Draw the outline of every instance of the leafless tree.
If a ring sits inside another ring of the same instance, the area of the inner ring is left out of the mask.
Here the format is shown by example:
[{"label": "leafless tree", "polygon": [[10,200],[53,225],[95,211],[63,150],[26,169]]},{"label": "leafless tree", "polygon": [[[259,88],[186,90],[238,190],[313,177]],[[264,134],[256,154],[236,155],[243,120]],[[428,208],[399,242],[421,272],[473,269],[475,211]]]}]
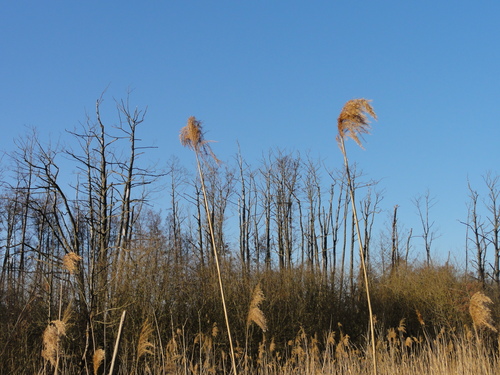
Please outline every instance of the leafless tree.
[{"label": "leafless tree", "polygon": [[490,171],[484,178],[484,180],[488,190],[488,196],[486,204],[487,211],[489,212],[488,219],[489,228],[488,233],[488,240],[491,244],[493,248],[494,263],[493,268],[493,280],[497,286],[500,286],[500,214],[499,199],[500,195],[499,184],[499,176],[493,176]]},{"label": "leafless tree", "polygon": [[421,223],[422,229],[422,233],[421,237],[423,238],[425,250],[427,266],[431,264],[431,258],[432,242],[436,239],[437,235],[435,228],[435,222],[430,220],[430,210],[435,206],[436,202],[435,198],[431,196],[428,190],[424,194],[413,199],[413,203],[417,209],[418,215]]},{"label": "leafless tree", "polygon": [[486,280],[486,256],[488,244],[486,231],[485,230],[485,224],[478,212],[478,204],[479,194],[473,189],[470,184],[468,184],[469,192],[468,217],[466,222],[461,222],[466,225],[470,236],[465,240],[472,243],[475,249],[475,259],[474,263],[476,268],[479,281],[484,285]]},{"label": "leafless tree", "polygon": [[296,194],[299,187],[298,182],[300,163],[300,159],[291,154],[285,154],[279,150],[276,156],[272,163],[271,180],[271,184],[273,200],[274,216],[276,227],[278,257],[280,269],[291,267],[294,241],[294,231],[293,227],[294,219],[294,210],[296,203]]}]

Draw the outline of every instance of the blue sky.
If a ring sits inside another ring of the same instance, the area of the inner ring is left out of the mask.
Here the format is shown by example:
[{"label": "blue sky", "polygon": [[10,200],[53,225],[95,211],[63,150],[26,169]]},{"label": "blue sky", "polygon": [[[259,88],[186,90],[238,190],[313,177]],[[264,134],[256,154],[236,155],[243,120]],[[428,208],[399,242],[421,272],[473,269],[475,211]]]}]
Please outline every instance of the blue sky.
[{"label": "blue sky", "polygon": [[[26,126],[36,127],[43,138],[55,140],[67,138],[63,129],[72,129],[85,119],[85,111],[92,113],[95,101],[107,87],[104,105],[110,123],[116,119],[113,100],[125,97],[128,89],[133,89],[130,102],[140,107],[149,107],[141,135],[145,143],[157,146],[151,157],[165,160],[176,154],[184,164],[191,162],[193,156],[178,143],[178,132],[191,114],[204,121],[208,138],[219,141],[212,147],[221,159],[228,159],[237,152],[239,142],[244,158],[254,164],[273,147],[321,156],[329,165],[341,167],[342,158],[335,142],[337,116],[346,100],[362,97],[370,99],[379,118],[371,135],[365,138],[365,150],[358,149],[354,142],[348,142],[348,153],[371,179],[381,179],[380,188],[384,189],[383,208],[389,212],[396,203],[400,206],[400,219],[419,233],[418,218],[411,200],[428,189],[437,202],[430,214],[441,236],[436,242],[436,250],[445,255],[462,256],[464,244],[464,227],[457,222],[466,218],[467,178],[481,193],[485,191],[482,176],[489,171],[498,173],[500,129],[497,114],[500,96],[500,48],[500,2],[494,1],[185,1],[43,1],[11,1],[0,4],[0,117],[2,133],[0,150],[12,150],[13,139],[26,132]],[[383,212],[381,221],[388,220]]]}]

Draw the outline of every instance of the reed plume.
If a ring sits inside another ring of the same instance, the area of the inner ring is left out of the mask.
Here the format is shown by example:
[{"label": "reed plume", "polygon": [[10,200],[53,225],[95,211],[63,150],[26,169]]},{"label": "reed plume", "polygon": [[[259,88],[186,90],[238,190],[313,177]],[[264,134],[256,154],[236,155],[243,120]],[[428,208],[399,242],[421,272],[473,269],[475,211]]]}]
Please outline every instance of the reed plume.
[{"label": "reed plume", "polygon": [[338,118],[338,140],[348,137],[352,138],[362,149],[363,147],[360,138],[362,138],[362,134],[369,134],[371,128],[368,115],[377,120],[376,114],[370,104],[371,100],[361,99],[354,99],[347,102],[344,106]]},{"label": "reed plume", "polygon": [[62,337],[66,335],[66,323],[61,320],[52,320],[48,325],[45,330],[43,334],[43,345],[42,356],[45,360],[49,361],[54,368],[57,368],[57,364],[60,353],[60,341]]},{"label": "reed plume", "polygon": [[474,326],[476,329],[485,328],[489,329],[494,332],[498,332],[494,326],[493,318],[492,320],[491,309],[487,306],[493,303],[491,299],[480,291],[478,291],[471,297],[469,305],[469,311],[473,321]]},{"label": "reed plume", "polygon": [[259,282],[255,288],[253,294],[248,313],[247,320],[247,327],[249,327],[252,322],[259,326],[263,332],[267,332],[267,321],[264,314],[260,308],[261,303],[265,300],[265,298]]},{"label": "reed plume", "polygon": [[74,252],[70,252],[64,256],[62,262],[63,262],[63,266],[70,274],[74,274],[77,271],[79,263],[82,259],[83,258]]},{"label": "reed plume", "polygon": [[57,375],[59,366],[59,360],[62,353],[61,342],[62,337],[66,336],[66,332],[68,327],[68,322],[71,317],[71,304],[69,304],[64,312],[63,316],[59,315],[59,319],[50,322],[44,331],[42,339],[43,343],[42,357],[49,362],[54,368],[54,374]]},{"label": "reed plume", "polygon": [[195,152],[197,156],[205,156],[209,155],[218,163],[219,161],[208,144],[215,141],[205,140],[204,137],[202,123],[193,116],[188,118],[187,125],[180,130],[179,138],[182,145],[189,148]]},{"label": "reed plume", "polygon": [[93,355],[93,367],[94,375],[98,375],[98,371],[105,357],[105,351],[101,348],[95,351]]},{"label": "reed plume", "polygon": [[149,341],[150,337],[153,332],[153,327],[147,319],[143,324],[139,337],[137,349],[137,359],[139,359],[146,354],[152,354],[152,349],[154,348],[154,344]]},{"label": "reed plume", "polygon": [[355,189],[353,180],[351,176],[348,159],[345,147],[345,138],[350,136],[362,149],[363,147],[360,138],[364,134],[369,134],[370,127],[368,118],[368,114],[375,119],[377,118],[369,100],[363,99],[354,99],[347,102],[342,109],[337,121],[338,131],[337,141],[343,155],[347,179],[348,187],[350,195],[354,222],[356,229],[358,240],[361,264],[365,286],[369,313],[370,332],[373,361],[373,374],[377,375],[376,350],[374,323],[373,313],[371,303],[370,292],[364,251],[361,239],[361,230],[360,230],[354,193]]},{"label": "reed plume", "polygon": [[206,192],[204,177],[201,162],[207,156],[211,156],[217,164],[219,161],[209,146],[209,141],[204,139],[204,135],[201,122],[197,120],[194,116],[188,117],[187,125],[180,130],[179,138],[182,145],[191,149],[195,152],[196,161],[203,195],[207,221],[209,226],[209,229],[217,272],[219,285],[228,335],[230,347],[233,375],[237,375],[237,371],[235,354],[228,316],[224,291],[221,274],[220,265],[218,257],[218,253],[214,230]]}]

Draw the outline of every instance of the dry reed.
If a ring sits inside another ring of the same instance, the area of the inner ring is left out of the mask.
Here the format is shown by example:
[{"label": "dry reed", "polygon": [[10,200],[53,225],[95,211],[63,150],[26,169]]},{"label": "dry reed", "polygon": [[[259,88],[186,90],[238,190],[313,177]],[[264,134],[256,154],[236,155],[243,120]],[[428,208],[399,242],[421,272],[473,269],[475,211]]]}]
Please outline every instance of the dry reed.
[{"label": "dry reed", "polygon": [[42,356],[45,360],[49,361],[54,368],[57,368],[58,359],[61,353],[61,349],[60,344],[61,338],[66,335],[66,331],[67,325],[63,320],[54,320],[49,323],[45,330],[43,334],[43,345]]},{"label": "dry reed", "polygon": [[83,258],[74,252],[70,252],[64,256],[62,262],[63,262],[63,266],[70,274],[74,274],[77,271],[79,263],[82,259]]},{"label": "dry reed", "polygon": [[487,328],[496,333],[497,329],[494,327],[494,323],[492,317],[490,308],[487,306],[493,303],[491,299],[480,291],[478,291],[471,297],[469,305],[469,311],[473,321],[474,327],[477,329],[483,328]]},{"label": "dry reed", "polygon": [[218,163],[219,161],[216,156],[210,148],[209,143],[215,141],[205,140],[201,121],[197,120],[194,116],[188,118],[187,125],[180,130],[179,138],[182,145],[189,148],[195,152],[197,156],[204,156],[209,155]]},{"label": "dry reed", "polygon": [[345,147],[345,138],[350,137],[363,149],[360,139],[362,134],[368,134],[370,129],[368,118],[369,115],[376,119],[376,115],[368,100],[364,99],[354,99],[347,102],[342,109],[337,121],[338,132],[337,141],[343,155],[353,215],[353,219],[356,229],[358,240],[360,257],[368,306],[372,352],[373,370],[374,375],[377,375],[376,345],[373,313],[371,303],[370,292],[363,244],[360,230],[354,193],[355,189],[352,177],[351,177],[348,159]]},{"label": "dry reed", "polygon": [[368,119],[368,114],[375,119],[378,119],[371,105],[370,104],[371,100],[361,99],[354,99],[347,102],[344,106],[338,118],[338,127],[339,139],[345,139],[345,137],[351,137],[362,149],[363,147],[360,138],[364,134],[369,134],[370,128],[370,123]]},{"label": "dry reed", "polygon": [[94,375],[98,375],[98,371],[105,357],[105,351],[101,348],[95,351],[93,355],[93,367]]},{"label": "dry reed", "polygon": [[137,358],[138,360],[143,356],[147,354],[153,354],[152,349],[154,348],[154,344],[149,341],[150,337],[153,332],[153,327],[147,319],[143,324],[139,337],[137,348]]},{"label": "dry reed", "polygon": [[265,316],[260,307],[261,303],[265,300],[265,298],[259,282],[255,288],[253,294],[248,313],[247,320],[247,328],[253,322],[260,327],[263,332],[267,332],[267,321]]},{"label": "dry reed", "polygon": [[119,343],[120,343],[121,335],[125,318],[126,314],[126,310],[125,309],[122,313],[121,317],[118,331],[117,335],[113,352],[113,354],[110,367],[109,374],[112,375],[114,370],[114,367],[118,351]]},{"label": "dry reed", "polygon": [[217,164],[219,161],[207,143],[211,142],[204,139],[201,122],[197,120],[194,116],[188,118],[187,125],[180,130],[179,138],[182,145],[192,149],[195,153],[196,161],[202,189],[206,214],[206,218],[208,223],[216,267],[223,308],[230,348],[231,359],[232,367],[234,375],[237,375],[237,371],[235,353],[231,332],[226,304],[226,302],[222,280],[219,260],[213,225],[207,197],[204,179],[204,175],[201,164],[200,159],[210,154]]}]

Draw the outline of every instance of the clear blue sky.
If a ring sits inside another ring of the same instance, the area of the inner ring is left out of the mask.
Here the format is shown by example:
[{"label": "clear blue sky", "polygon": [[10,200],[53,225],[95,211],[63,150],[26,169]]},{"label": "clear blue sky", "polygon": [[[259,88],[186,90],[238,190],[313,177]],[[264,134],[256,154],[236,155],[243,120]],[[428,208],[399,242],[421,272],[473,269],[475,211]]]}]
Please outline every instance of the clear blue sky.
[{"label": "clear blue sky", "polygon": [[[104,106],[109,110],[108,121],[115,120],[113,98],[125,98],[128,87],[133,89],[132,103],[141,107],[148,106],[147,120],[142,130],[143,143],[159,146],[154,157],[167,159],[176,154],[187,165],[193,156],[178,143],[178,132],[191,114],[204,121],[208,138],[220,141],[212,147],[221,159],[227,159],[236,153],[239,141],[244,158],[254,165],[272,146],[322,156],[331,166],[341,166],[341,156],[335,141],[337,116],[346,100],[361,97],[371,99],[379,118],[362,151],[352,142],[348,142],[348,152],[370,178],[381,179],[380,187],[385,190],[382,207],[389,212],[395,204],[400,205],[401,219],[418,234],[418,218],[411,200],[428,189],[437,202],[430,214],[441,236],[435,245],[442,254],[462,255],[464,244],[464,228],[457,220],[466,218],[467,177],[478,190],[483,189],[482,177],[488,170],[498,173],[500,129],[497,113],[500,101],[500,2],[496,1],[192,1],[21,1],[3,1],[0,7],[0,92],[1,150],[11,150],[13,139],[25,132],[25,126],[37,127],[42,137],[65,138],[64,129],[72,129],[85,119],[85,111],[92,112],[95,101],[107,86]],[[387,213],[382,213],[379,221],[387,221]]]}]

